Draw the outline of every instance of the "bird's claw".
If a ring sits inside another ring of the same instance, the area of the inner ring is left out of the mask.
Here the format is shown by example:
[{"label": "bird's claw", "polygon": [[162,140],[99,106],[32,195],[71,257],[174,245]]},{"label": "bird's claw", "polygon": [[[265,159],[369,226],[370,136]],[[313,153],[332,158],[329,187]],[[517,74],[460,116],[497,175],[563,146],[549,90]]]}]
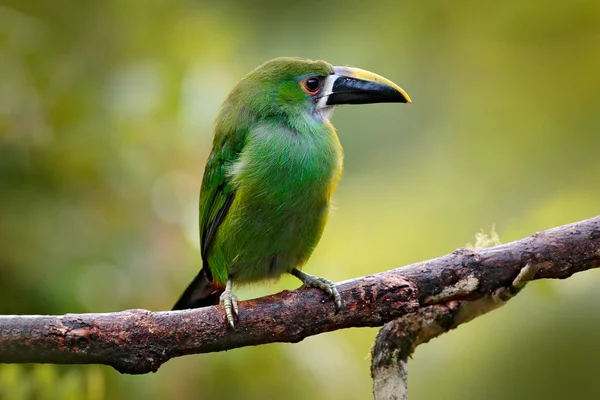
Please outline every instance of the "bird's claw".
[{"label": "bird's claw", "polygon": [[299,278],[303,283],[303,287],[314,287],[322,290],[327,293],[329,297],[333,299],[336,315],[341,309],[342,305],[341,296],[335,285],[335,283],[325,278],[319,277],[314,276],[306,273],[299,270],[294,270],[293,275]]},{"label": "bird's claw", "polygon": [[304,281],[303,286],[306,287],[313,287],[318,288],[322,290],[329,295],[329,297],[333,299],[335,307],[336,314],[340,311],[341,307],[341,297],[338,290],[333,282],[325,278],[320,277],[310,276],[310,278]]},{"label": "bird's claw", "polygon": [[226,289],[220,296],[220,304],[224,305],[226,317],[228,324],[233,328],[235,328],[234,315],[237,316],[239,311],[238,306],[238,298],[230,289]]}]

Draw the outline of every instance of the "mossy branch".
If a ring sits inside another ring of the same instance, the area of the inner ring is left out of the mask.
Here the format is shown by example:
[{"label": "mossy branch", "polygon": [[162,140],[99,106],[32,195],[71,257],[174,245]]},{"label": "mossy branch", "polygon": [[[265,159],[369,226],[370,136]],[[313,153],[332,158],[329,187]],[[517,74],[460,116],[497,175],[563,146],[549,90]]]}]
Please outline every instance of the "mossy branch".
[{"label": "mossy branch", "polygon": [[[480,250],[460,249],[446,256],[400,268],[339,283],[337,287],[342,297],[342,311],[335,315],[333,303],[318,289],[299,289],[239,303],[239,320],[234,331],[225,322],[223,307],[217,306],[185,311],[155,312],[135,310],[101,314],[69,314],[62,316],[0,316],[0,363],[108,364],[123,373],[141,374],[155,371],[169,359],[183,355],[222,351],[246,346],[277,342],[297,342],[309,336],[350,327],[380,326],[398,319],[395,327],[411,334],[434,327],[436,336],[487,310],[482,304],[503,297],[498,294],[514,291],[520,274],[529,263],[527,279],[566,278],[577,272],[600,267],[600,216],[591,219],[545,231],[512,243]],[[401,360],[396,356],[385,357],[376,346],[373,373],[376,381],[380,371],[391,372],[387,368]],[[402,326],[407,321],[418,321],[436,319],[436,325]],[[453,320],[436,318],[440,310],[452,310]],[[399,342],[407,355],[417,342]],[[471,310],[461,317],[463,310]]]}]

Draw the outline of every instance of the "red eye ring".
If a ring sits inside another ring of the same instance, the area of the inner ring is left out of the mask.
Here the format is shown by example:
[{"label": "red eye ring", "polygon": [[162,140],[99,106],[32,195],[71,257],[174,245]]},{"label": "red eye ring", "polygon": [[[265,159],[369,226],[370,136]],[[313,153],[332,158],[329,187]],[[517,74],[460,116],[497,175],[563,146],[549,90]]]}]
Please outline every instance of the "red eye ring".
[{"label": "red eye ring", "polygon": [[323,77],[313,77],[315,76],[304,79],[300,83],[300,85],[304,92],[311,96],[313,96],[317,94],[321,88],[322,84],[324,80]]}]

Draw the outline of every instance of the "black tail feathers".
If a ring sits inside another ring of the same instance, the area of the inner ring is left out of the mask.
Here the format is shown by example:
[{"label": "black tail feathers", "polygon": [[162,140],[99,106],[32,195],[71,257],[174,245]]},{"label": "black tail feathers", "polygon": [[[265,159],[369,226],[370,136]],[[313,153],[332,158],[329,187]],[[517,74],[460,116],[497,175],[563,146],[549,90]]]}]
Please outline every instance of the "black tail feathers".
[{"label": "black tail feathers", "polygon": [[207,274],[205,269],[203,268],[189,285],[174,306],[172,310],[180,310],[205,307],[219,304],[221,294],[224,290],[213,285]]}]

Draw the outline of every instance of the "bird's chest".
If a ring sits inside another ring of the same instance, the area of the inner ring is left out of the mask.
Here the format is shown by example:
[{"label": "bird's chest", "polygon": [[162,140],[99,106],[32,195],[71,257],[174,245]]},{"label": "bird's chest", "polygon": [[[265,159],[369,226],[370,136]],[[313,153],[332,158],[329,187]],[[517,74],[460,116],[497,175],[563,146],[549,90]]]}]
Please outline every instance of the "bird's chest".
[{"label": "bird's chest", "polygon": [[324,130],[320,132],[309,132],[303,134],[289,130],[267,131],[251,137],[238,164],[230,170],[238,173],[237,180],[241,186],[246,186],[246,190],[250,191],[253,198],[275,204],[289,204],[301,202],[309,199],[319,199],[328,200],[341,172],[342,164],[342,151],[336,133],[332,130]]}]

